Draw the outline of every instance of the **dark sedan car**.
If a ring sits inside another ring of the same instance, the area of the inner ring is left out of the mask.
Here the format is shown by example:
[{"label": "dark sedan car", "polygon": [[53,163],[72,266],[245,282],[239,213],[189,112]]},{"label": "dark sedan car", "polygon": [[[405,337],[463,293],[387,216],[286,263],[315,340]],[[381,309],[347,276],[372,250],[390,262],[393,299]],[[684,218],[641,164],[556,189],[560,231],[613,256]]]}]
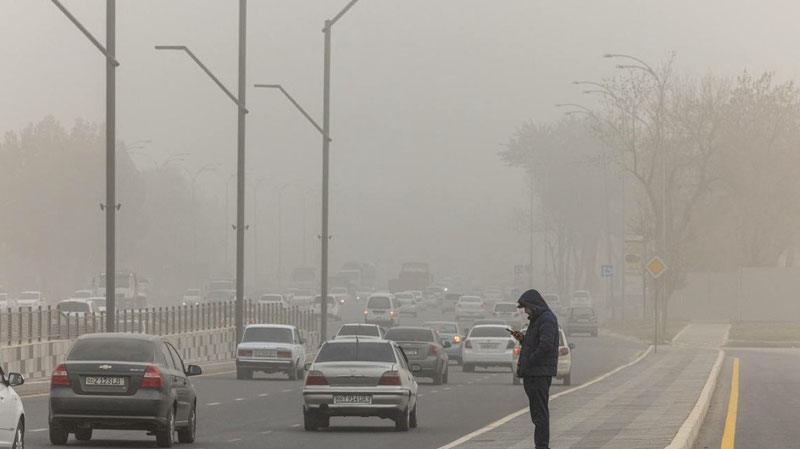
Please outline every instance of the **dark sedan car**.
[{"label": "dark sedan car", "polygon": [[195,441],[196,423],[196,394],[189,376],[200,374],[202,369],[195,365],[185,366],[176,349],[161,337],[138,334],[109,333],[80,336],[73,344],[64,363],[59,364],[52,373],[49,403],[49,434],[52,445],[64,445],[72,432],[79,441],[91,440],[93,429],[144,430],[155,436],[159,447],[172,447],[176,430],[181,443],[191,443]]},{"label": "dark sedan car", "polygon": [[575,333],[587,333],[593,336],[598,336],[598,328],[597,315],[592,307],[577,306],[569,308],[567,312],[567,319],[565,329],[567,335],[571,335]]},{"label": "dark sedan car", "polygon": [[425,327],[395,327],[387,331],[383,338],[396,342],[403,350],[410,363],[418,365],[422,368],[414,374],[421,377],[431,377],[435,386],[448,382],[448,356],[444,348],[451,347],[450,343],[442,342],[432,329]]}]

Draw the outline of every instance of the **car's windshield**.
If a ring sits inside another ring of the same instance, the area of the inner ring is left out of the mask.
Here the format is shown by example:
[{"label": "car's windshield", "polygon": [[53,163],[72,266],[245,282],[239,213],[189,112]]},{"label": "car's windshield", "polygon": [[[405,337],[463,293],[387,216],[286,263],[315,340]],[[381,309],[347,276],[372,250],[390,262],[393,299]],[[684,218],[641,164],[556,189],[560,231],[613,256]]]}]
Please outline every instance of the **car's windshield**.
[{"label": "car's windshield", "polygon": [[121,338],[91,338],[89,339],[77,340],[70,351],[67,360],[70,361],[110,361],[131,362],[152,363],[154,359],[154,346],[152,342],[145,340]]},{"label": "car's windshield", "polygon": [[505,328],[497,326],[480,326],[472,329],[470,333],[470,337],[488,337],[492,338],[501,337],[509,337],[510,334],[508,332]]},{"label": "car's windshield", "polygon": [[395,328],[387,331],[384,338],[388,340],[397,341],[406,341],[429,342],[434,342],[433,334],[430,329],[411,329]]},{"label": "car's windshield", "polygon": [[508,303],[504,304],[503,303],[499,303],[495,305],[494,311],[499,312],[516,312],[517,310],[517,305],[512,303]]},{"label": "car's windshield", "polygon": [[293,334],[292,330],[288,328],[266,327],[252,327],[246,329],[242,341],[243,343],[252,342],[263,342],[286,343],[293,343]]},{"label": "car's windshield", "polygon": [[376,362],[389,363],[397,363],[390,343],[386,342],[369,342],[367,343],[363,342],[339,342],[335,343],[331,342],[324,344],[316,358],[315,363],[347,361]]},{"label": "car's windshield", "polygon": [[578,307],[571,310],[571,317],[581,318],[588,317],[594,317],[594,309],[587,307]]},{"label": "car's windshield", "polygon": [[458,332],[456,323],[426,323],[425,326],[431,328],[436,331],[440,333],[456,333]]},{"label": "car's windshield", "polygon": [[391,308],[391,303],[389,299],[385,297],[371,297],[368,302],[367,308],[378,309],[387,309]]},{"label": "car's windshield", "polygon": [[380,336],[378,328],[375,326],[349,325],[342,326],[337,335],[342,336],[352,335],[365,336],[379,337]]},{"label": "car's windshield", "polygon": [[64,301],[57,304],[57,310],[64,312],[89,312],[90,308],[89,304],[81,301]]}]

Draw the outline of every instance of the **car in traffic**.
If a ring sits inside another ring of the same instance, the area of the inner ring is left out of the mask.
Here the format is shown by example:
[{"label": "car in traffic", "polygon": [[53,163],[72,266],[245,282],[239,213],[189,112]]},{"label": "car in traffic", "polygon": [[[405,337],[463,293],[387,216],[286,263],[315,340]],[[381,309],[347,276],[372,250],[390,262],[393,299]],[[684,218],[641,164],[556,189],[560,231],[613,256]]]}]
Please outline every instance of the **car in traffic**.
[{"label": "car in traffic", "polygon": [[375,324],[390,327],[399,325],[399,315],[396,308],[396,304],[393,295],[388,293],[377,293],[370,296],[366,303],[364,313],[364,322],[370,324]]},{"label": "car in traffic", "polygon": [[441,313],[451,312],[455,312],[456,304],[463,295],[459,293],[448,292],[446,290],[442,297],[441,302]]},{"label": "car in traffic", "polygon": [[456,320],[460,320],[466,318],[483,318],[486,314],[486,306],[483,300],[480,296],[461,296],[455,306],[455,312]]},{"label": "car in traffic", "polygon": [[85,300],[92,304],[94,309],[94,313],[106,313],[106,297],[101,297],[93,296],[95,297],[90,297]]},{"label": "car in traffic", "polygon": [[200,289],[187,289],[183,294],[181,301],[181,305],[186,306],[193,305],[197,305],[201,303],[202,299],[202,294]]},{"label": "car in traffic", "polygon": [[19,373],[11,372],[6,375],[3,369],[0,369],[0,447],[4,448],[21,449],[25,448],[25,433],[26,417],[22,400],[13,388],[22,385],[25,381],[24,377]]},{"label": "car in traffic", "polygon": [[459,365],[462,363],[461,346],[464,337],[458,323],[453,321],[431,321],[423,323],[423,326],[430,328],[438,335],[442,343],[450,343],[450,346],[445,346],[445,351],[447,354],[449,360],[453,360]]},{"label": "car in traffic", "polygon": [[[337,320],[342,320],[342,305],[340,301],[332,295],[327,295],[327,307],[326,312],[327,316],[333,318]],[[320,316],[322,312],[322,295],[317,295],[314,299],[312,306],[312,311],[314,315]]]},{"label": "car in traffic", "polygon": [[514,349],[518,344],[510,335],[506,326],[490,324],[492,325],[479,325],[471,328],[462,346],[463,372],[474,372],[475,367],[512,367]]},{"label": "car in traffic", "polygon": [[395,298],[397,302],[397,310],[399,314],[403,315],[403,314],[412,316],[417,318],[418,314],[418,303],[413,293],[409,292],[399,292],[395,294]]},{"label": "car in traffic", "polygon": [[95,303],[91,302],[87,299],[67,299],[57,303],[56,310],[64,316],[81,318],[93,316],[96,311],[95,308]]},{"label": "car in traffic", "polygon": [[203,373],[197,365],[185,365],[177,350],[161,336],[129,333],[84,334],[74,341],[63,363],[58,364],[51,374],[49,401],[49,437],[52,445],[65,445],[71,433],[79,441],[90,441],[94,429],[127,430],[143,430],[155,435],[158,447],[172,447],[176,431],[180,443],[191,443],[195,441],[197,422],[197,395],[189,377]]},{"label": "car in traffic", "polygon": [[[571,369],[572,365],[571,356],[571,350],[575,349],[575,345],[568,342],[565,331],[559,327],[559,347],[556,379],[561,381],[563,385],[567,386],[571,384]],[[517,374],[518,363],[521,347],[518,343],[513,352],[512,371],[512,383],[516,385],[520,383],[520,379]],[[528,328],[524,328],[521,331],[524,335]]]},{"label": "car in traffic", "polygon": [[570,303],[570,307],[592,307],[593,303],[591,293],[586,290],[579,290],[574,292],[573,296]]},{"label": "car in traffic", "polygon": [[579,306],[577,307],[571,307],[567,310],[566,331],[569,336],[575,333],[586,333],[592,336],[598,336],[598,326],[597,315],[592,307]]},{"label": "car in traffic", "polygon": [[252,379],[254,372],[274,373],[279,372],[285,373],[290,380],[302,379],[304,366],[306,362],[305,341],[300,335],[298,329],[293,325],[270,324],[254,324],[246,326],[241,342],[237,345],[236,356],[236,369],[237,379]]},{"label": "car in traffic", "polygon": [[258,304],[268,306],[273,306],[283,308],[290,307],[290,302],[288,298],[282,294],[262,294],[258,300]]},{"label": "car in traffic", "polygon": [[422,369],[418,364],[411,364],[398,345],[390,340],[366,339],[338,339],[325,342],[321,347],[313,363],[308,364],[305,384],[302,391],[304,427],[307,432],[329,427],[331,417],[375,417],[394,420],[396,431],[406,431],[417,426],[417,394],[418,386],[413,373]]},{"label": "car in traffic", "polygon": [[414,373],[418,377],[432,378],[434,385],[440,385],[448,382],[449,372],[449,359],[445,349],[450,346],[450,343],[443,342],[433,330],[427,327],[407,327],[396,327],[388,330],[383,338],[396,342],[403,350],[409,361],[420,366],[421,370]]},{"label": "car in traffic", "polygon": [[381,339],[385,336],[385,331],[382,327],[372,324],[350,323],[352,324],[345,324],[341,326],[334,337],[334,339],[349,338],[376,338]]},{"label": "car in traffic", "polygon": [[492,309],[492,317],[504,320],[509,323],[518,323],[522,322],[522,316],[520,313],[520,309],[517,308],[517,303],[509,302],[497,302]]},{"label": "car in traffic", "polygon": [[16,306],[20,308],[36,308],[41,306],[45,306],[46,301],[44,297],[41,292],[37,291],[22,291],[16,299]]}]

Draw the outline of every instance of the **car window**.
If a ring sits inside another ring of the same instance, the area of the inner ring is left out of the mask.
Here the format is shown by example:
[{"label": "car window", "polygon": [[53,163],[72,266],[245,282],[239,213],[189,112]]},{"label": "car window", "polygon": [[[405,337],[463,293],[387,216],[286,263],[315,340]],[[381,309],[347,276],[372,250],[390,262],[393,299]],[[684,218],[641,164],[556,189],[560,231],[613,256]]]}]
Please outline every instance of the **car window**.
[{"label": "car window", "polygon": [[149,341],[136,339],[114,338],[93,338],[89,339],[77,340],[70,351],[67,358],[68,361],[112,361],[131,362],[152,363],[155,358],[155,349],[153,344]]},{"label": "car window", "polygon": [[176,365],[176,369],[177,369],[183,373],[187,372],[186,371],[185,366],[180,355],[176,349],[171,344],[167,343],[167,346],[169,350],[172,355]]},{"label": "car window", "polygon": [[380,337],[380,334],[378,328],[374,326],[350,325],[344,325],[340,330],[337,335],[342,336],[354,335],[358,335],[376,337]]},{"label": "car window", "polygon": [[387,363],[396,363],[391,344],[387,342],[372,342],[368,343],[360,342],[342,342],[338,343],[328,342],[323,345],[314,363],[348,361],[380,362]]},{"label": "car window", "polygon": [[294,335],[294,343],[296,344],[300,344],[301,340],[301,338],[297,329],[294,329],[293,333]]},{"label": "car window", "polygon": [[397,341],[433,342],[434,342],[433,333],[430,329],[410,329],[394,328],[388,330],[384,338],[388,340]]},{"label": "car window", "polygon": [[470,333],[470,337],[485,337],[489,338],[508,337],[509,333],[503,327],[489,326],[484,327],[474,327]]},{"label": "car window", "polygon": [[408,361],[406,356],[401,347],[395,347],[394,349],[397,357],[398,363],[402,366],[407,370],[410,370],[408,365]]},{"label": "car window", "polygon": [[246,328],[242,340],[243,343],[250,342],[264,342],[287,343],[292,343],[292,330],[287,328],[267,327],[249,327],[251,328]]},{"label": "car window", "polygon": [[162,353],[166,361],[168,367],[174,370],[178,370],[177,365],[175,361],[168,348],[166,343],[162,343],[161,350],[162,348]]},{"label": "car window", "polygon": [[371,297],[368,302],[367,308],[376,309],[391,309],[391,302],[389,298],[385,297]]}]

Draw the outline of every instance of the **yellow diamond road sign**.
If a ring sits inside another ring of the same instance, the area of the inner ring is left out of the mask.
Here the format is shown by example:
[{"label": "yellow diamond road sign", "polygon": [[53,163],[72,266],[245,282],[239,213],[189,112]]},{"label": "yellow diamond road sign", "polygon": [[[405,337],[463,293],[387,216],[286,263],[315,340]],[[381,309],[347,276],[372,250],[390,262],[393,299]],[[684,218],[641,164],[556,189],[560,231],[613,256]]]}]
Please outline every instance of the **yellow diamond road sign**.
[{"label": "yellow diamond road sign", "polygon": [[657,279],[663,272],[667,270],[667,266],[657,255],[650,260],[646,266],[647,271],[655,278]]}]

